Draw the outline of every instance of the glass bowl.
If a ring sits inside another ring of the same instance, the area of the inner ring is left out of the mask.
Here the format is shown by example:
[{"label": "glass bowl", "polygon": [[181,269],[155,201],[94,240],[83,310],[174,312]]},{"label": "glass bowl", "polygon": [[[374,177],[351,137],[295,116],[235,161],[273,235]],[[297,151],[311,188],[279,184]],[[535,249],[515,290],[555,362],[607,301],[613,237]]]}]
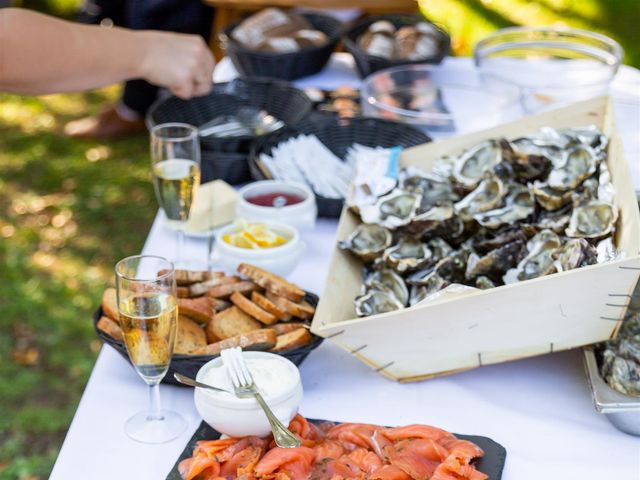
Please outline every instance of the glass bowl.
[{"label": "glass bowl", "polygon": [[445,67],[421,64],[423,65],[406,65],[381,70],[367,77],[363,82],[361,89],[361,102],[364,115],[404,122],[420,128],[434,138],[439,138],[488,128],[515,119],[523,113],[519,101],[519,90],[516,86],[502,85],[484,85],[476,74],[456,75],[454,71]]},{"label": "glass bowl", "polygon": [[515,85],[521,89],[522,103],[527,112],[537,112],[551,106],[555,107],[607,93],[609,84],[616,73],[623,57],[623,49],[617,42],[603,35],[579,29],[563,29],[548,27],[512,27],[502,29],[478,42],[474,50],[474,60],[480,76],[487,85],[504,84]]}]

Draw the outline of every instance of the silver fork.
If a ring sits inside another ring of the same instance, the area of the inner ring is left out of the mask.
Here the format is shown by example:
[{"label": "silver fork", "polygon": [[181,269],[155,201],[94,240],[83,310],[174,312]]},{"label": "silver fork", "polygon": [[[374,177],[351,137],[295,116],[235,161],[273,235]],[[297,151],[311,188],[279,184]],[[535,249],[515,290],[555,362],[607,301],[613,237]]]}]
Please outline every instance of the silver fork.
[{"label": "silver fork", "polygon": [[273,413],[257,389],[255,383],[242,355],[242,350],[238,347],[227,349],[222,351],[221,356],[230,379],[233,385],[236,396],[241,398],[254,397],[262,408],[270,424],[275,441],[278,446],[282,448],[292,448],[300,446],[300,440],[287,429],[278,419]]}]

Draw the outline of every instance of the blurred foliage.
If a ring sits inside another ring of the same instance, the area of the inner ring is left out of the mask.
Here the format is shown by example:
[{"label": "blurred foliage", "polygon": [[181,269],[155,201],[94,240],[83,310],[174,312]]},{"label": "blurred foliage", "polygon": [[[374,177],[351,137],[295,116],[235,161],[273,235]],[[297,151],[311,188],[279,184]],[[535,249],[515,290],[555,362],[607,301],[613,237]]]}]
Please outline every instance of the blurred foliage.
[{"label": "blurred foliage", "polygon": [[[70,119],[96,112],[102,104],[115,100],[119,90],[112,88],[84,94],[46,96],[38,99],[0,95],[0,303],[3,313],[0,317],[0,480],[35,480],[47,478],[100,346],[90,322],[92,311],[98,304],[105,284],[111,281],[113,264],[119,259],[141,249],[156,208],[148,173],[147,143],[145,135],[119,142],[101,144],[68,139],[60,134],[61,127]],[[626,62],[640,67],[640,0],[420,0],[428,17],[444,25],[452,35],[455,54],[470,55],[476,41],[496,29],[511,25],[564,25],[599,31],[619,40],[627,52]],[[13,3],[69,18],[73,16],[79,0],[22,0]]]}]

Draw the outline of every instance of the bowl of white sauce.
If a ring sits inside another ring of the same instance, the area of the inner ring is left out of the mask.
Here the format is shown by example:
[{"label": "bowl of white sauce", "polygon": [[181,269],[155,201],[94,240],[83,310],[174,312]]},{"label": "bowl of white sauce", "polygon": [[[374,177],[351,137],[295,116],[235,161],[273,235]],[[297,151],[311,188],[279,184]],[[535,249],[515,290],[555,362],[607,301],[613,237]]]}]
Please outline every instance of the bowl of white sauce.
[{"label": "bowl of white sauce", "polygon": [[[303,389],[298,369],[292,362],[282,356],[265,352],[243,352],[247,365],[253,376],[256,386],[273,412],[284,425],[288,425],[298,411],[303,395]],[[266,416],[254,398],[238,398],[234,394],[195,387],[194,397],[196,408],[206,423],[219,432],[232,437],[253,436],[265,436],[272,432]],[[221,358],[219,357],[208,362],[201,367],[196,377],[198,381],[233,392],[233,387]]]}]

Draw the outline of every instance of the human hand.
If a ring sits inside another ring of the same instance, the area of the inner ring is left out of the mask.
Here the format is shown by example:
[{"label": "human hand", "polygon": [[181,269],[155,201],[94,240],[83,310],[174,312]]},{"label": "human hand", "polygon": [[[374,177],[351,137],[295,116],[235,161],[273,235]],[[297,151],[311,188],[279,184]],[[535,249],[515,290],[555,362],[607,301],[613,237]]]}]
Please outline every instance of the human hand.
[{"label": "human hand", "polygon": [[175,95],[183,99],[204,95],[210,92],[212,85],[212,78],[215,62],[209,48],[200,36],[154,31],[141,31],[137,33],[140,37],[143,55],[140,67],[142,78],[153,84],[167,88]]}]

